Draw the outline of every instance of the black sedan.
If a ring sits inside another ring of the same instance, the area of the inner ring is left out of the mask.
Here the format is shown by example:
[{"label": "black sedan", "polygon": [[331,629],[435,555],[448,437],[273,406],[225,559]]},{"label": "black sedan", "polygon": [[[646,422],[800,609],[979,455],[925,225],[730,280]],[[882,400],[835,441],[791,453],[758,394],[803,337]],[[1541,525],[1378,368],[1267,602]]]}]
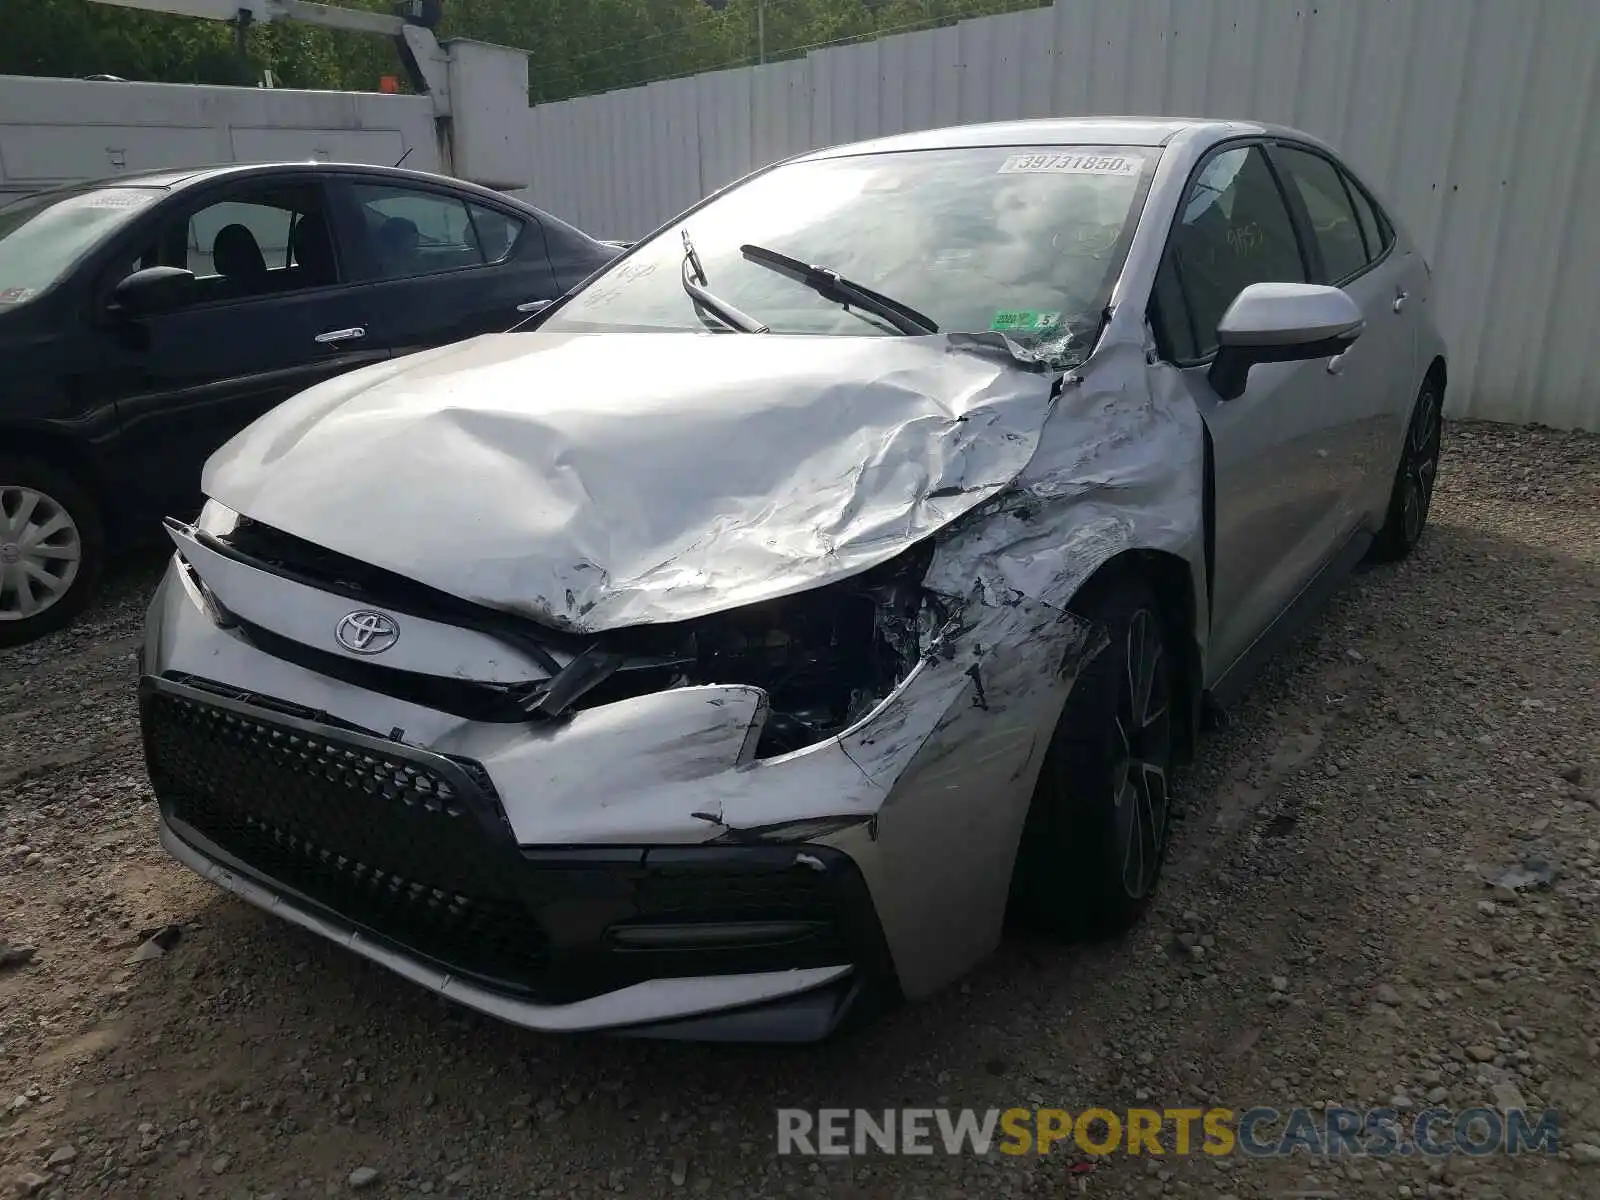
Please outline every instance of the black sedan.
[{"label": "black sedan", "polygon": [[196,505],[202,463],[226,439],[272,406],[326,377],[386,358],[513,326],[621,252],[537,209],[492,190],[421,172],[356,165],[301,163],[223,167],[128,176],[46,191],[0,209],[0,645],[23,642],[68,622],[87,599],[106,555],[160,534],[159,516]]}]

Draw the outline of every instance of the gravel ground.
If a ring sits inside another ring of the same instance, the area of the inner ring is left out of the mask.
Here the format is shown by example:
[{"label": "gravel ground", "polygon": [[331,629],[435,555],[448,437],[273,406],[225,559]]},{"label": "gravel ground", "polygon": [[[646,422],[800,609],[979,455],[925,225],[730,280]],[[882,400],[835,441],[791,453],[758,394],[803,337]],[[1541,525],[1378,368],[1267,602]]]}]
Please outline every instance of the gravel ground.
[{"label": "gravel ground", "polygon": [[[1504,1198],[1600,1196],[1600,533],[1600,438],[1459,423],[1451,426],[1432,530],[1410,563],[1360,573],[1201,751],[1165,884],[1149,919],[1120,945],[1084,948],[1015,940],[964,982],[844,1040],[803,1049],[737,1048],[537,1037],[473,1016],[200,883],[159,851],[135,727],[132,653],[157,562],[128,567],[78,629],[0,656],[0,941],[36,948],[31,961],[0,968],[0,1188],[49,1195],[253,1196],[369,1195],[958,1197],[1108,1195]],[[1516,1105],[1561,1111],[1559,1155],[1365,1159],[1050,1156],[778,1158],[775,1106],[1166,1107]],[[1532,859],[1554,868],[1553,883],[1517,891],[1486,882],[1497,869]],[[171,928],[165,954],[135,952],[152,932]]]}]

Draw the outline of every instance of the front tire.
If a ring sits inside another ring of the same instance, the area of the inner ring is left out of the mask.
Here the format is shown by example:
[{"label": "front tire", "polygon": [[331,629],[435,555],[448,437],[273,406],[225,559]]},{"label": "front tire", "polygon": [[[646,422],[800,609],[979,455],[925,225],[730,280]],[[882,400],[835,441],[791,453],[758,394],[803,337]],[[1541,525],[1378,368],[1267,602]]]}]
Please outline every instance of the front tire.
[{"label": "front tire", "polygon": [[1416,400],[1392,489],[1386,519],[1373,544],[1372,556],[1379,561],[1398,561],[1408,556],[1419,542],[1427,522],[1438,471],[1442,436],[1442,387],[1431,377],[1424,382]]},{"label": "front tire", "polygon": [[1012,910],[1022,923],[1057,934],[1118,934],[1136,922],[1151,901],[1165,856],[1171,805],[1170,783],[1175,743],[1175,658],[1161,608],[1147,582],[1125,576],[1103,585],[1092,584],[1072,606],[1074,613],[1105,628],[1110,642],[1080,673],[1065,704],[1044,761],[1027,818],[1013,876]]},{"label": "front tire", "polygon": [[93,592],[103,564],[105,539],[98,509],[85,490],[73,478],[55,466],[35,460],[0,458],[0,647],[18,645],[65,626],[83,609]]}]

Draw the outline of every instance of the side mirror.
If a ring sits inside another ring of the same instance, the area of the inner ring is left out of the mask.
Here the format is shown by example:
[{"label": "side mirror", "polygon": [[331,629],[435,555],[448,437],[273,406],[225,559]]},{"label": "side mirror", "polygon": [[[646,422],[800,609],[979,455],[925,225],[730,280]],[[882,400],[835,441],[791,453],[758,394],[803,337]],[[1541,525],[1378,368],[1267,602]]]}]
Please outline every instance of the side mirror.
[{"label": "side mirror", "polygon": [[121,280],[112,291],[111,302],[121,313],[132,316],[144,316],[168,310],[181,304],[195,277],[192,271],[170,266],[156,266],[137,271]]},{"label": "side mirror", "polygon": [[1244,288],[1225,312],[1217,328],[1218,350],[1208,375],[1212,387],[1223,400],[1232,400],[1243,394],[1251,367],[1258,363],[1299,361],[1336,356],[1345,350],[1361,335],[1365,322],[1359,307],[1343,290],[1331,286],[1291,283],[1255,283]]}]

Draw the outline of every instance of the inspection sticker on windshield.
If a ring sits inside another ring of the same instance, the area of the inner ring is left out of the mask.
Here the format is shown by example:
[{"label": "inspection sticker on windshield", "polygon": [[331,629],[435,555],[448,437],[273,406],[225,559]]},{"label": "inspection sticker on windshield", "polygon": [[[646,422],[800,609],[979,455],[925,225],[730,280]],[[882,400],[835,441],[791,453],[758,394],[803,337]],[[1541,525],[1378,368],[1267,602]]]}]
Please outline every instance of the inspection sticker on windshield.
[{"label": "inspection sticker on windshield", "polygon": [[1069,153],[1034,153],[1010,155],[999,168],[999,173],[1057,173],[1126,176],[1138,175],[1143,164],[1140,159],[1124,155]]},{"label": "inspection sticker on windshield", "polygon": [[1060,323],[1061,315],[1060,311],[1017,310],[996,312],[989,328],[990,331],[1009,332],[1036,332],[1054,327]]},{"label": "inspection sticker on windshield", "polygon": [[19,304],[30,298],[34,294],[34,289],[26,287],[13,287],[0,290],[0,304]]}]

